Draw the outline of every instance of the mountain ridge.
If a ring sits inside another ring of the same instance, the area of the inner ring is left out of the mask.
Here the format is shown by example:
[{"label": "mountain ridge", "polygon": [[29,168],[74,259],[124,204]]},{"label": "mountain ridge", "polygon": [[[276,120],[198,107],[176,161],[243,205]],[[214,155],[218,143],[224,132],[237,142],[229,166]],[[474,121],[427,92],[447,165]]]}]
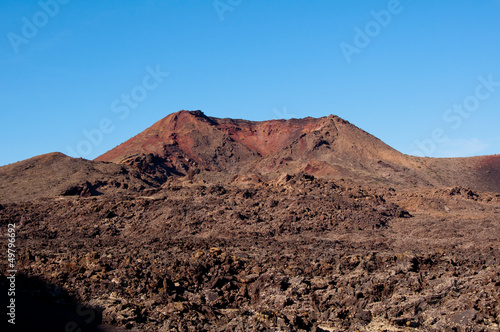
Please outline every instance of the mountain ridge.
[{"label": "mountain ridge", "polygon": [[338,116],[332,115],[319,118],[308,117],[301,119],[254,121],[239,119],[209,117],[200,111],[180,111],[168,115],[140,133],[92,161],[78,158],[72,158],[60,153],[50,153],[0,167],[0,200],[25,200],[38,197],[77,194],[135,193],[144,190],[153,190],[169,183],[188,181],[196,183],[233,183],[258,184],[276,180],[284,174],[304,174],[321,178],[348,179],[371,185],[382,185],[388,187],[431,187],[439,188],[460,186],[482,191],[500,192],[500,155],[457,158],[439,158],[417,157],[402,154],[379,139]]},{"label": "mountain ridge", "polygon": [[[332,115],[316,118],[308,117],[300,119],[256,121],[238,119],[209,117],[200,111],[182,111],[168,115],[137,135],[94,160],[134,165],[143,164],[146,155],[151,154],[161,159],[163,164],[180,174],[203,173],[202,179],[209,179],[207,171],[217,175],[227,181],[227,177],[262,179],[264,181],[275,178],[282,173],[296,173],[303,172],[314,176],[343,177],[405,185],[442,186],[464,185],[492,191],[500,191],[500,155],[463,158],[433,158],[409,156],[401,153],[374,136],[338,116]],[[466,175],[452,174],[445,168],[453,168]]]}]

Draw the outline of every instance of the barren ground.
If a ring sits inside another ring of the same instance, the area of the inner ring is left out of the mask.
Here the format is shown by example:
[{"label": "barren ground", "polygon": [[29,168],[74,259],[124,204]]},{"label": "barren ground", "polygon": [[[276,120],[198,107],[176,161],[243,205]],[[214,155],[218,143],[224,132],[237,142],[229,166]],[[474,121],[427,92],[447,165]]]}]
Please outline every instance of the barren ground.
[{"label": "barren ground", "polygon": [[[307,175],[296,175],[257,185],[211,185],[187,181],[144,192],[84,197],[69,195],[4,204],[0,208],[1,228],[14,221],[17,226],[19,302],[25,298],[27,314],[20,302],[18,310],[19,323],[38,328],[48,319],[43,310],[51,313],[51,321],[63,330],[69,321],[89,330],[119,328],[146,331],[440,331],[498,331],[500,320],[500,194],[471,191],[461,187],[444,189],[367,188],[350,181],[317,179]],[[66,309],[53,310],[57,302]],[[86,306],[77,312],[77,303]],[[1,282],[6,288],[6,278],[2,276]],[[7,269],[3,259],[2,272]]]}]

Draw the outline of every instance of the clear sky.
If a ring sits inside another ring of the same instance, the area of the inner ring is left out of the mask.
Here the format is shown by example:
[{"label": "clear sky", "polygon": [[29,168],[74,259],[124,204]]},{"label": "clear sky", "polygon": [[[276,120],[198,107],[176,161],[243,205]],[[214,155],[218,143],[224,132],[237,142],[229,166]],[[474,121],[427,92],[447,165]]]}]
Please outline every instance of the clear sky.
[{"label": "clear sky", "polygon": [[477,2],[461,0],[384,1],[310,0],[284,1],[235,0],[199,1],[112,1],[50,0],[32,1],[2,0],[0,4],[0,166],[47,152],[59,151],[74,157],[94,158],[140,132],[168,114],[183,109],[204,111],[208,116],[264,120],[279,118],[338,115],[377,137],[403,153],[438,157],[500,154],[500,1],[488,0]]}]

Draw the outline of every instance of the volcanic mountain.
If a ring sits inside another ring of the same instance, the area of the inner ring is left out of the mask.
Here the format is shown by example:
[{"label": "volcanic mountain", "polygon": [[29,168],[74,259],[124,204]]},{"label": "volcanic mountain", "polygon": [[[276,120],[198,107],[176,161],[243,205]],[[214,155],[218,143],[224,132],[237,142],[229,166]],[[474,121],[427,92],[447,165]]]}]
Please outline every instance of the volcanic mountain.
[{"label": "volcanic mountain", "polygon": [[371,182],[408,185],[441,186],[460,185],[488,191],[500,191],[500,155],[468,158],[422,158],[405,155],[392,148],[380,140],[337,116],[331,115],[327,117],[263,121],[259,122],[235,119],[207,117],[202,111],[180,111],[167,116],[136,136],[95,159],[95,160],[131,165],[162,181],[172,176],[197,174],[198,178],[245,181],[259,181],[272,179],[284,173],[303,173],[323,177],[345,177]]},{"label": "volcanic mountain", "polygon": [[382,185],[396,187],[449,187],[460,186],[483,191],[500,192],[500,155],[460,158],[424,158],[405,155],[392,148],[380,140],[337,116],[283,120],[255,121],[210,117],[199,111],[179,111],[165,117],[134,137],[102,155],[93,161],[68,157],[60,153],[50,153],[9,165],[0,168],[0,199],[4,201],[23,201],[39,197],[66,195],[95,195],[119,192],[134,192],[158,188],[168,182],[185,180],[212,183],[263,183],[279,178],[285,174],[304,174],[322,178],[339,179],[343,178],[370,185]]}]

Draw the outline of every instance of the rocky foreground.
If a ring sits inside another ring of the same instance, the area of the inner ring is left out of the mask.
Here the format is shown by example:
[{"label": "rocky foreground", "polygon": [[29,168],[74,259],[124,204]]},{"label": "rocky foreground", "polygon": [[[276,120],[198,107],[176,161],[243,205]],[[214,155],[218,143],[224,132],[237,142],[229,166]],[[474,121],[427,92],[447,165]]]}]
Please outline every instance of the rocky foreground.
[{"label": "rocky foreground", "polygon": [[[18,328],[41,330],[47,325],[54,330],[109,331],[123,329],[145,331],[499,331],[500,320],[500,195],[458,187],[445,189],[366,187],[347,180],[326,180],[303,174],[282,176],[276,180],[255,184],[210,184],[193,181],[167,183],[160,188],[93,196],[83,189],[31,200],[0,204],[0,228],[5,231],[8,223],[16,223]],[[5,272],[0,279],[3,288],[8,288]],[[7,271],[7,260],[1,260],[1,271]],[[6,241],[2,237],[2,252],[7,252]]]}]

